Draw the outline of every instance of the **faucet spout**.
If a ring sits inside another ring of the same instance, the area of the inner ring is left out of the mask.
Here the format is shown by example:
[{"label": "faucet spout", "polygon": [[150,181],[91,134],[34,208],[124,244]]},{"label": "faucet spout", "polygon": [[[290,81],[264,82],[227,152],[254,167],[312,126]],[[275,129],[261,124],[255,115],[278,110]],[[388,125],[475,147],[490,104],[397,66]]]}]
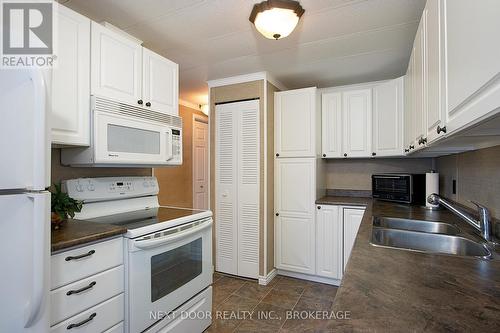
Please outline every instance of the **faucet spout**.
[{"label": "faucet spout", "polygon": [[435,205],[441,205],[449,210],[453,213],[458,216],[464,220],[477,230],[483,238],[487,241],[492,242],[492,228],[491,224],[490,215],[488,209],[484,206],[475,202],[470,201],[478,207],[479,216],[479,220],[477,220],[466,212],[451,203],[438,195],[434,193],[429,195],[427,199],[428,202]]}]

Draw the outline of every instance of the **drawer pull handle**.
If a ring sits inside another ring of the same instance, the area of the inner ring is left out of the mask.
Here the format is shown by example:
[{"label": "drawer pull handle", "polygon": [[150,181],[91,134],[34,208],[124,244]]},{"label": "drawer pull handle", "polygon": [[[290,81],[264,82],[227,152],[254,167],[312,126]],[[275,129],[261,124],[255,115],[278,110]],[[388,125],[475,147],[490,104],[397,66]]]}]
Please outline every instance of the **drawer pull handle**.
[{"label": "drawer pull handle", "polygon": [[68,330],[79,327],[91,321],[95,318],[97,314],[94,312],[86,319],[78,323],[72,324],[71,323],[68,327],[67,325],[67,330]]},{"label": "drawer pull handle", "polygon": [[76,256],[69,256],[65,258],[66,261],[82,259],[83,258],[88,257],[94,254],[95,252],[95,250],[90,250],[88,253]]},{"label": "drawer pull handle", "polygon": [[75,290],[71,290],[66,293],[67,296],[69,296],[73,294],[78,294],[84,291],[88,290],[92,288],[97,284],[95,283],[97,282],[93,281],[88,286],[80,288],[80,289]]}]

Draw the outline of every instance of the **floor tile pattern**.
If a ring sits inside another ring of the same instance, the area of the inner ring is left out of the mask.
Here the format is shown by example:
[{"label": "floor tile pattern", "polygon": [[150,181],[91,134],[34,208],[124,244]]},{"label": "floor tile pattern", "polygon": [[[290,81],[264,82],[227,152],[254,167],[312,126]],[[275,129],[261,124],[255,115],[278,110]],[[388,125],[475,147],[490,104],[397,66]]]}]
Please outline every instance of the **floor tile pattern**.
[{"label": "floor tile pattern", "polygon": [[336,324],[332,319],[286,318],[292,309],[295,313],[307,313],[315,311],[331,311],[334,299],[337,291],[337,287],[283,276],[277,276],[266,286],[262,286],[255,281],[218,273],[215,273],[213,279],[213,302],[212,306],[213,316],[212,324],[204,333],[210,333],[257,332],[261,333],[274,332],[334,332]]}]

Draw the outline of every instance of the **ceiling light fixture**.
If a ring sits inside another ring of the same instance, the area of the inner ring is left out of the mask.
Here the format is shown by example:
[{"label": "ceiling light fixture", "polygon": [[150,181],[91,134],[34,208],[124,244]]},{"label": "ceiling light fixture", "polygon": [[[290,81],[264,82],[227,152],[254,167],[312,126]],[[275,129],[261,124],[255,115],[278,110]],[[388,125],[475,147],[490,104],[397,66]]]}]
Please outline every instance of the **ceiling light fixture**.
[{"label": "ceiling light fixture", "polygon": [[255,26],[258,31],[265,37],[269,39],[281,39],[287,37],[295,28],[300,18],[305,11],[298,1],[284,0],[268,0],[257,4],[255,4],[251,13],[249,19]]}]

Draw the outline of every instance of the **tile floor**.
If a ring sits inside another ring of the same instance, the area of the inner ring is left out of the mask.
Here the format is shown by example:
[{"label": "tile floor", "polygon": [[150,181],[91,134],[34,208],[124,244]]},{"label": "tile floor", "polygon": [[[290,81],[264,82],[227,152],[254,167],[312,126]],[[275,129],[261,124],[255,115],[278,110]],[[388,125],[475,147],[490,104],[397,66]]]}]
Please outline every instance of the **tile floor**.
[{"label": "tile floor", "polygon": [[238,278],[231,276],[215,273],[213,280],[213,299],[212,312],[213,320],[212,325],[204,332],[208,333],[243,332],[332,332],[335,324],[332,320],[322,319],[301,319],[287,318],[287,314],[306,311],[330,311],[337,291],[337,287],[324,284],[280,276],[275,277],[268,286],[260,286],[257,281]]}]

